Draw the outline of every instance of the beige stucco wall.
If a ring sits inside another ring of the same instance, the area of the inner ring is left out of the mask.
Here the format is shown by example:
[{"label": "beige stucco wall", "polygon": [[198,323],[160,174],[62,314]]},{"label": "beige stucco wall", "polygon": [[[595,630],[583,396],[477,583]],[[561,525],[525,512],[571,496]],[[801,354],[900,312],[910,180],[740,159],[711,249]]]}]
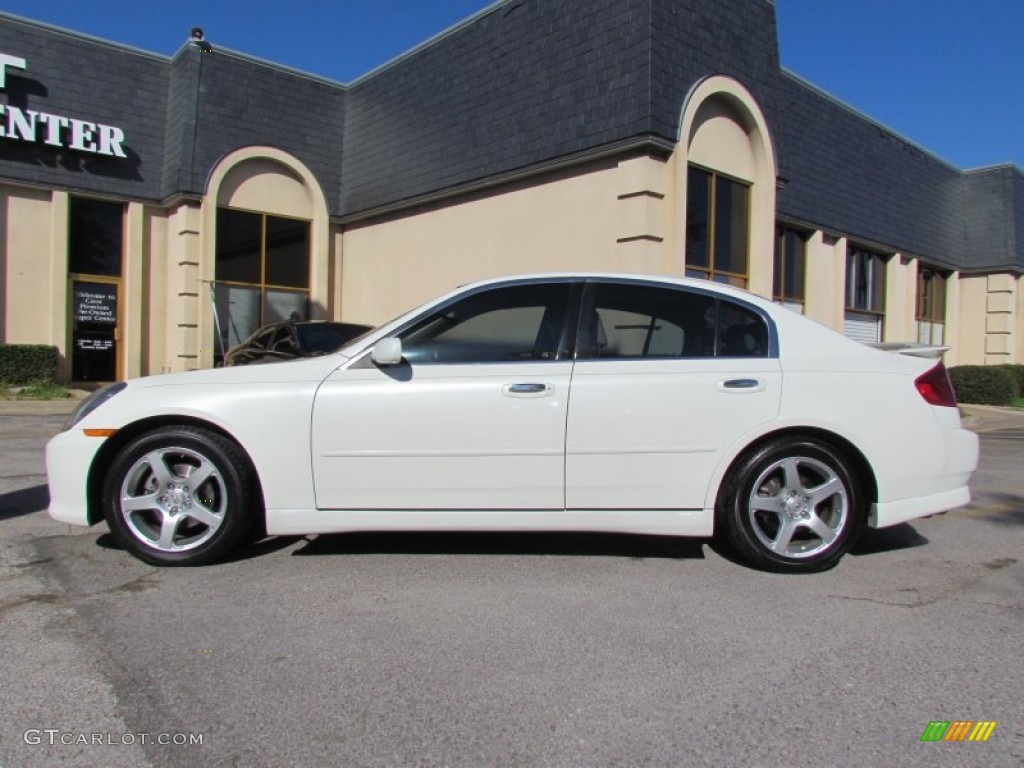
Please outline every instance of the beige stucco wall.
[{"label": "beige stucco wall", "polygon": [[1013,336],[1016,324],[1017,282],[1013,275],[1006,273],[988,275],[986,279],[987,300],[985,305],[986,313],[985,364],[999,364],[1013,362],[1013,354],[1016,346]]},{"label": "beige stucco wall", "polygon": [[986,317],[985,308],[987,301],[987,276],[962,275],[959,280],[959,298],[960,322],[956,338],[957,360],[958,364],[983,364],[985,356],[985,335]]},{"label": "beige stucco wall", "polygon": [[[468,281],[510,274],[572,270],[595,270],[649,272],[665,272],[659,248],[633,259],[628,249],[619,250],[620,232],[631,233],[631,213],[619,212],[621,175],[616,161],[603,161],[454,201],[435,204],[405,215],[395,215],[382,220],[350,225],[344,232],[342,250],[341,315],[346,321],[377,323]],[[634,215],[645,218],[649,212],[642,210]]]},{"label": "beige stucco wall", "polygon": [[804,315],[837,331],[841,331],[843,326],[846,259],[847,242],[846,238],[829,238],[820,231],[814,231],[808,239],[806,245],[805,290]]},{"label": "beige stucco wall", "polygon": [[141,334],[143,342],[139,351],[141,373],[145,375],[167,373],[173,369],[168,351],[170,332],[169,313],[172,297],[168,289],[169,213],[163,208],[147,206],[144,211],[144,222],[142,279]]},{"label": "beige stucco wall", "polygon": [[917,261],[895,254],[886,262],[886,280],[885,317],[883,325],[883,342],[913,342],[917,340],[916,314],[916,285],[918,269]]},{"label": "beige stucco wall", "polygon": [[961,348],[959,342],[961,333],[962,301],[961,295],[962,283],[960,273],[953,273],[948,278],[946,284],[946,323],[944,340],[946,345],[950,346],[949,350],[944,356],[944,362],[949,366],[964,364],[962,356],[965,352]]},{"label": "beige stucco wall", "polygon": [[[66,275],[54,274],[54,239],[67,241],[54,226],[53,193],[25,188],[0,186],[0,263],[3,267],[4,284],[2,314],[2,338],[9,343],[26,343],[57,344],[64,351],[63,331],[57,327],[65,313],[54,309],[55,295],[63,296]],[[55,284],[60,284],[59,292],[54,290]]]},{"label": "beige stucco wall", "polygon": [[1017,300],[1016,307],[1016,314],[1014,330],[1015,344],[1015,352],[1014,363],[1020,364],[1024,364],[1024,277],[1018,275],[1014,278],[1015,282],[1015,292]]}]

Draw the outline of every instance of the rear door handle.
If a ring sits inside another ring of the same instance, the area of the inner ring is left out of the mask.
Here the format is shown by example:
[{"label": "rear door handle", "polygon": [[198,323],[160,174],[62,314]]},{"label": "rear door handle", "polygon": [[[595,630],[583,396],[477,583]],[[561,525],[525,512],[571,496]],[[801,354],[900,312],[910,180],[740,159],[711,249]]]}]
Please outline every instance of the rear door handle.
[{"label": "rear door handle", "polygon": [[719,381],[718,386],[719,391],[737,394],[759,392],[765,390],[765,381],[754,378],[738,378]]},{"label": "rear door handle", "polygon": [[503,386],[503,395],[511,397],[544,397],[554,393],[554,387],[550,384],[529,382],[531,383],[517,383],[507,384]]}]

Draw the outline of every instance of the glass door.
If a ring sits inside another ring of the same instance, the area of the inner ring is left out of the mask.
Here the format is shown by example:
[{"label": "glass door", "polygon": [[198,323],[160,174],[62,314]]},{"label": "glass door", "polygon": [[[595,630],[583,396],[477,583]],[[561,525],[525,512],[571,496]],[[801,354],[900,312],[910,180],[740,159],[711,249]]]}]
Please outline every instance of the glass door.
[{"label": "glass door", "polygon": [[71,341],[71,379],[76,382],[109,382],[118,380],[119,303],[120,281],[91,276],[72,276],[71,287],[70,337]]},{"label": "glass door", "polygon": [[124,234],[124,203],[86,198],[71,197],[69,205],[68,248],[68,349],[71,381],[83,383],[113,382],[121,378],[120,324],[121,286]]}]

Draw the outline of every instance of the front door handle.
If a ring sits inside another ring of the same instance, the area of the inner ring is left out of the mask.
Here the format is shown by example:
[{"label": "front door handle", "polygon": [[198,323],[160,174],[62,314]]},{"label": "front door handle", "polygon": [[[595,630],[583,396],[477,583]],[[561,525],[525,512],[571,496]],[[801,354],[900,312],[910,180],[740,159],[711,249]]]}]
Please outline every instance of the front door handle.
[{"label": "front door handle", "polygon": [[507,384],[503,386],[503,395],[511,397],[544,397],[554,393],[554,385],[542,383],[532,383],[517,383]]}]

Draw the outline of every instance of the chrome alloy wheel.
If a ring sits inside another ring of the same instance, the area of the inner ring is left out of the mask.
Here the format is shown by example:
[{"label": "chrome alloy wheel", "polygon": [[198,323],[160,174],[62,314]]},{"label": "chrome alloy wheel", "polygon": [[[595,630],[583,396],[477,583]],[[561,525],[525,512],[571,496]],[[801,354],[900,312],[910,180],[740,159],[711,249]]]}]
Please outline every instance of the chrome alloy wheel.
[{"label": "chrome alloy wheel", "polygon": [[822,554],[831,548],[845,528],[850,508],[850,491],[836,472],[822,461],[804,456],[790,456],[771,463],[758,476],[749,495],[747,512],[752,531],[764,547],[776,555],[785,558],[802,559]]},{"label": "chrome alloy wheel", "polygon": [[186,551],[201,546],[212,538],[223,524],[229,500],[224,481],[211,460],[194,450],[182,447],[163,447],[151,451],[138,458],[125,474],[119,494],[118,509],[129,530],[139,541],[161,552],[170,553]]}]

